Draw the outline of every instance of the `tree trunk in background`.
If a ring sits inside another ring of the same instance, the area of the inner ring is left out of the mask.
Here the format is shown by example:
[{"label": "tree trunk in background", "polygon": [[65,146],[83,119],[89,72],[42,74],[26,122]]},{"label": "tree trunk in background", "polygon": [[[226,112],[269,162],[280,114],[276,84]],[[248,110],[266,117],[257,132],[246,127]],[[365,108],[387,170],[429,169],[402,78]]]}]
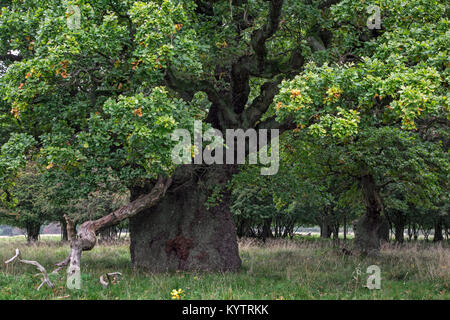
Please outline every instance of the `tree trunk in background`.
[{"label": "tree trunk in background", "polygon": [[449,240],[449,232],[448,225],[446,221],[444,221],[444,229],[446,240]]},{"label": "tree trunk in background", "polygon": [[26,225],[26,233],[27,241],[28,243],[32,242],[36,242],[39,240],[39,236],[40,232],[41,224],[37,223],[30,223]]},{"label": "tree trunk in background", "polygon": [[323,213],[319,220],[320,230],[320,237],[323,238],[327,238],[327,239],[331,238],[332,230],[331,218],[328,214],[327,208],[325,208]]},{"label": "tree trunk in background", "polygon": [[331,226],[325,221],[324,220],[320,226],[320,237],[323,238],[331,238],[332,230]]},{"label": "tree trunk in background", "polygon": [[404,241],[404,225],[399,224],[395,224],[395,242],[398,243],[403,243]]},{"label": "tree trunk in background", "polygon": [[67,224],[65,220],[66,219],[62,219],[61,221],[60,219],[61,233],[61,241],[65,242],[68,241]]},{"label": "tree trunk in background", "polygon": [[[225,187],[235,171],[235,167],[223,165],[205,166],[192,165],[178,167],[173,177],[173,184],[168,190],[165,196],[158,205],[130,219],[131,257],[133,267],[140,267],[152,272],[163,272],[181,270],[236,271],[241,267],[241,260],[239,256],[235,224],[232,218],[229,206],[231,194]],[[206,203],[215,188],[220,188],[220,195],[213,205],[207,206]],[[132,200],[143,191],[136,189],[131,192]]]},{"label": "tree trunk in background", "polygon": [[442,217],[437,217],[435,222],[434,235],[433,242],[443,241],[443,228]]},{"label": "tree trunk in background", "polygon": [[265,219],[264,222],[262,230],[261,237],[263,240],[265,242],[267,238],[272,238],[273,236],[271,228],[271,224],[272,220],[270,217],[269,219]]},{"label": "tree trunk in background", "polygon": [[400,212],[395,212],[392,218],[395,230],[395,242],[398,243],[403,243],[404,241],[404,232],[406,221],[406,217]]},{"label": "tree trunk in background", "polygon": [[381,241],[389,241],[389,224],[386,219],[382,216],[383,210],[383,205],[378,193],[377,187],[374,179],[372,175],[368,175],[361,177],[360,181],[363,198],[366,209],[366,213],[357,220],[354,225],[355,239],[355,247],[364,253],[371,253],[379,250]]},{"label": "tree trunk in background", "polygon": [[414,222],[413,227],[414,241],[417,241],[418,239],[418,232],[416,224]]},{"label": "tree trunk in background", "polygon": [[118,234],[116,226],[112,226],[107,228],[102,229],[99,233],[99,241],[105,242],[109,242],[113,241],[117,239],[117,234]]},{"label": "tree trunk in background", "polygon": [[344,242],[345,241],[347,240],[347,217],[348,216],[344,215],[343,231]]},{"label": "tree trunk in background", "polygon": [[251,226],[252,226],[251,220],[249,219],[242,219],[242,218],[237,221],[237,227],[236,225],[237,232],[237,236],[240,237],[256,237],[256,235],[253,230]]},{"label": "tree trunk in background", "polygon": [[333,241],[334,245],[339,245],[339,224],[337,223],[333,225],[332,231],[333,237]]}]

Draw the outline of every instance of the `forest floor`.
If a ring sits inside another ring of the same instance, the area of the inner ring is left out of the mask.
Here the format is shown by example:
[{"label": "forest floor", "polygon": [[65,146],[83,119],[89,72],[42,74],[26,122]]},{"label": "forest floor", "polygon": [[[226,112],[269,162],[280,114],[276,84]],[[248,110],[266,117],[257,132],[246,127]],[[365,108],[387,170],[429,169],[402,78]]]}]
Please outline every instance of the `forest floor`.
[{"label": "forest floor", "polygon": [[[363,257],[355,255],[343,255],[340,248],[350,244],[342,242],[337,249],[331,241],[302,236],[293,240],[270,240],[264,244],[251,240],[240,240],[240,253],[242,261],[242,269],[236,273],[181,272],[161,274],[150,274],[130,268],[130,257],[127,240],[120,243],[99,245],[89,252],[84,252],[82,259],[82,288],[78,290],[69,290],[66,286],[65,270],[50,275],[50,279],[56,286],[52,289],[44,285],[39,291],[35,290],[41,282],[41,277],[35,267],[16,262],[6,268],[4,262],[13,256],[16,248],[20,249],[22,259],[39,261],[50,273],[54,268],[54,264],[63,260],[69,252],[69,245],[60,243],[59,237],[45,237],[36,245],[27,245],[23,237],[0,238],[0,299],[171,299],[171,290],[182,289],[181,299],[366,299],[450,299],[450,244],[446,242],[438,244],[428,243],[422,241],[407,243],[401,246],[386,243],[377,257]],[[369,276],[366,272],[369,265],[378,265],[381,271],[381,290],[371,290],[365,286]],[[99,281],[99,277],[108,272],[123,272],[123,277],[117,284],[104,288]]]}]

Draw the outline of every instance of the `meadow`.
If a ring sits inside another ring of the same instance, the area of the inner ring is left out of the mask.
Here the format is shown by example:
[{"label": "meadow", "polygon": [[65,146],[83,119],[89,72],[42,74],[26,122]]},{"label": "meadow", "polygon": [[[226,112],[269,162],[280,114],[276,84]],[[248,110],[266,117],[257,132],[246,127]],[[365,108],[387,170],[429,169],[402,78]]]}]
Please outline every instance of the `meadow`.
[{"label": "meadow", "polygon": [[[15,248],[19,248],[23,259],[36,260],[46,268],[49,273],[54,269],[54,264],[63,260],[69,252],[69,245],[61,243],[58,237],[43,237],[38,244],[27,245],[23,237],[0,238],[0,299],[47,299],[51,300],[70,299],[111,299],[172,299],[171,292],[175,289],[183,289],[180,299],[362,299],[450,299],[450,248],[448,242],[436,244],[422,241],[407,243],[401,245],[385,244],[377,257],[364,257],[356,255],[343,255],[339,247],[335,247],[331,241],[308,237],[301,237],[291,240],[272,240],[262,243],[254,240],[244,239],[239,241],[242,269],[235,273],[181,272],[158,274],[149,274],[143,271],[131,268],[128,244],[126,240],[117,243],[97,245],[92,251],[84,253],[82,259],[82,290],[69,290],[65,284],[66,278],[64,269],[57,274],[50,274],[50,279],[55,285],[54,289],[44,286],[37,292],[36,288],[41,282],[41,276],[34,267],[17,262],[6,267],[4,262],[14,255]],[[366,270],[369,265],[378,265],[381,270],[381,290],[371,290],[366,287],[367,274]],[[123,276],[119,282],[106,288],[100,284],[99,277],[108,272],[121,272]]]}]

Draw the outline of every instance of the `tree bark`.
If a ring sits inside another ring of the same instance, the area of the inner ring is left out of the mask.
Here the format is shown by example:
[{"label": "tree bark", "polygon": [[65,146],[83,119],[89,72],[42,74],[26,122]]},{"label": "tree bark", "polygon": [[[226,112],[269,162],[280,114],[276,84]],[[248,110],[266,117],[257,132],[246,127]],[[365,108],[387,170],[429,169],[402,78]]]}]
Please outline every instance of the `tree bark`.
[{"label": "tree bark", "polygon": [[319,222],[320,226],[320,237],[323,238],[330,239],[333,231],[332,223],[331,222],[331,218],[328,212],[329,212],[329,208],[324,208],[323,211],[322,216],[321,214]]},{"label": "tree bark", "polygon": [[28,244],[29,243],[34,242],[37,242],[39,239],[41,224],[37,223],[30,223],[26,225],[26,229],[27,235],[26,235]]},{"label": "tree bark", "polygon": [[331,238],[332,230],[332,229],[329,223],[324,219],[321,224],[320,227],[320,236],[321,238],[325,238],[327,239]]},{"label": "tree bark", "polygon": [[67,224],[65,219],[64,218],[60,220],[61,232],[61,241],[64,242],[68,241],[69,240],[67,232]]},{"label": "tree bark", "polygon": [[[237,271],[241,265],[238,249],[235,224],[232,218],[229,206],[231,193],[226,186],[236,169],[234,166],[220,165],[209,166],[191,165],[177,167],[174,177],[174,182],[164,198],[157,206],[149,209],[147,213],[136,216],[130,219],[131,257],[133,267],[145,269],[152,272],[164,272],[182,270]],[[215,189],[220,191],[216,201],[207,201]],[[138,196],[140,190],[133,190],[132,198]]]},{"label": "tree bark", "polygon": [[394,214],[392,218],[394,226],[395,232],[395,242],[398,243],[403,243],[404,241],[404,232],[406,221],[406,219],[405,214],[404,216],[402,212],[394,212]]},{"label": "tree bark", "polygon": [[381,241],[389,241],[389,224],[386,219],[382,216],[383,212],[383,206],[373,175],[366,175],[360,178],[360,183],[364,202],[366,209],[366,213],[357,220],[354,226],[355,238],[355,245],[357,249],[366,254],[378,251],[380,247]]},{"label": "tree bark", "polygon": [[437,217],[435,221],[434,235],[433,242],[443,241],[443,224],[442,217]]}]

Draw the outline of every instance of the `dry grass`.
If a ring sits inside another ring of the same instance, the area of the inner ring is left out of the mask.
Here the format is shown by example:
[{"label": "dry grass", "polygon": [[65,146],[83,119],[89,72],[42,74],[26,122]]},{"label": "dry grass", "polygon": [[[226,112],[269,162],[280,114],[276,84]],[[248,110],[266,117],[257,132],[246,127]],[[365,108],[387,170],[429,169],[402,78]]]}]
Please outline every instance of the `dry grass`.
[{"label": "dry grass", "polygon": [[[51,276],[58,287],[52,290],[44,287],[39,293],[34,288],[41,282],[33,275],[37,272],[32,268],[18,264],[6,270],[3,264],[0,264],[0,299],[58,299],[62,297],[70,299],[170,299],[170,290],[181,288],[185,291],[183,299],[450,299],[449,289],[450,277],[450,250],[448,244],[410,243],[400,246],[390,244],[384,245],[379,255],[372,257],[347,256],[342,254],[340,247],[335,247],[332,242],[313,239],[269,240],[265,243],[251,239],[241,239],[239,243],[241,256],[243,263],[241,271],[237,273],[180,272],[169,274],[148,274],[141,271],[131,269],[128,245],[123,242],[119,244],[98,245],[92,251],[84,253],[82,262],[83,288],[79,291],[71,291],[66,288],[64,272],[58,276]],[[69,250],[68,244],[62,245],[59,241],[47,239],[37,245],[27,246],[23,239],[0,239],[0,261],[5,261],[13,255],[16,247],[20,248],[24,258],[38,261],[51,271],[55,262],[63,261]],[[367,277],[366,268],[374,263],[381,268],[382,290],[370,290],[365,287]],[[98,280],[102,273],[118,271],[125,273],[123,279],[117,286],[106,289],[102,288]]]}]

